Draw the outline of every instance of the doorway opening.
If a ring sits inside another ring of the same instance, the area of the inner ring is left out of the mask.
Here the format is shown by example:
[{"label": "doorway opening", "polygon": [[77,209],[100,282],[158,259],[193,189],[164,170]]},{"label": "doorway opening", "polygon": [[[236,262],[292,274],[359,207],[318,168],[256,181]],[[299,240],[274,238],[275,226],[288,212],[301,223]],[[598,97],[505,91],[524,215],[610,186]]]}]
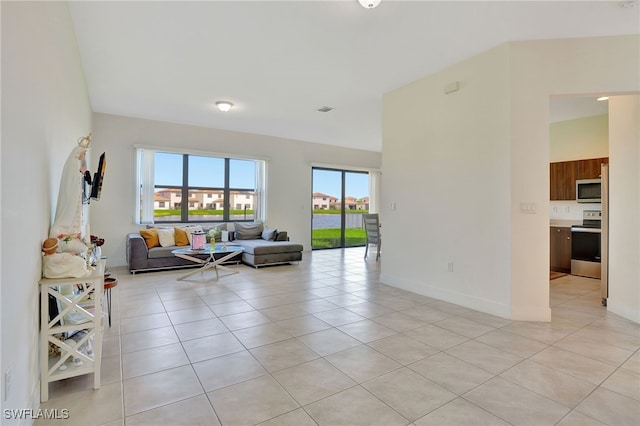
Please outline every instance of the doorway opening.
[{"label": "doorway opening", "polygon": [[[606,285],[606,278],[601,282],[600,225],[582,229],[590,218],[603,213],[607,201],[577,202],[576,181],[600,181],[602,177],[601,164],[608,164],[609,148],[609,132],[608,103],[594,95],[577,96],[550,98],[549,158],[550,168],[550,206],[549,210],[550,228],[550,306],[557,315],[560,308],[600,307],[602,300],[602,284]],[[587,273],[577,267],[584,262],[596,268]],[[592,254],[588,258],[583,255],[588,248]]]},{"label": "doorway opening", "polygon": [[364,246],[366,238],[365,231],[362,225],[362,214],[368,213],[370,205],[369,184],[369,172],[315,167],[312,170],[312,221],[311,238],[313,250],[324,249]]}]

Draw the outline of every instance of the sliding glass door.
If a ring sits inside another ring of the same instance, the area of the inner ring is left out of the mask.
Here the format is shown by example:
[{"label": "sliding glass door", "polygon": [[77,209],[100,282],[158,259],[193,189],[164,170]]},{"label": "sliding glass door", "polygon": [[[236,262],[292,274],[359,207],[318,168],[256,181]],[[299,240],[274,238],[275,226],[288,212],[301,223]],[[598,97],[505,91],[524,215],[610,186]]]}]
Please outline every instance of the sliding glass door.
[{"label": "sliding glass door", "polygon": [[312,249],[319,249],[361,246],[365,244],[365,235],[362,226],[362,214],[369,211],[369,180],[368,173],[324,168],[313,168],[312,221]]}]

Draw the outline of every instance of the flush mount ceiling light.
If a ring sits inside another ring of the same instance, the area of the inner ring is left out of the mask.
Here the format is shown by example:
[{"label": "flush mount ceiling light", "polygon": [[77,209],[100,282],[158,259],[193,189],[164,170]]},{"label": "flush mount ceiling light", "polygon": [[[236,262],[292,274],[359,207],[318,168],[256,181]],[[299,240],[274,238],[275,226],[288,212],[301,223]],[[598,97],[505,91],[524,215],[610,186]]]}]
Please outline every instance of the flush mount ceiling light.
[{"label": "flush mount ceiling light", "polygon": [[605,101],[609,99],[609,97],[607,96],[601,96],[603,97],[599,97],[598,96],[597,101]]},{"label": "flush mount ceiling light", "polygon": [[381,0],[358,0],[361,5],[365,8],[370,9],[374,8],[380,4],[381,2]]},{"label": "flush mount ceiling light", "polygon": [[217,100],[216,105],[221,112],[227,112],[233,107],[233,103],[232,103],[228,101],[218,101]]},{"label": "flush mount ceiling light", "polygon": [[329,112],[335,109],[334,107],[327,106],[323,106],[319,108],[318,107],[317,111],[322,112],[324,113]]}]

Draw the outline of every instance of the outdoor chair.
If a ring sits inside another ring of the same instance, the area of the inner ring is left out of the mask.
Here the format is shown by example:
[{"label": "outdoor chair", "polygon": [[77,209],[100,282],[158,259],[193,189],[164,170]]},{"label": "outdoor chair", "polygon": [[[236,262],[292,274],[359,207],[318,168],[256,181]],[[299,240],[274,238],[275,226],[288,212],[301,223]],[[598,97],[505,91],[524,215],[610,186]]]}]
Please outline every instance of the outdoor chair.
[{"label": "outdoor chair", "polygon": [[380,258],[381,241],[379,215],[377,214],[363,214],[363,225],[365,229],[366,233],[366,246],[364,258],[366,259],[368,255],[369,245],[376,245],[377,247],[376,261]]}]

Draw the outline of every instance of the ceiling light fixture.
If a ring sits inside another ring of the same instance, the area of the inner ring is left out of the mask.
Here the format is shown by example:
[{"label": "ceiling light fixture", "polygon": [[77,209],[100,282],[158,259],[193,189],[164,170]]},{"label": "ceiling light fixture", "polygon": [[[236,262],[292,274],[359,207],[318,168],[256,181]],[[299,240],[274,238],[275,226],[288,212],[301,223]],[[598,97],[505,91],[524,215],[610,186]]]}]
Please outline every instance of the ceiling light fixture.
[{"label": "ceiling light fixture", "polygon": [[218,101],[217,100],[216,105],[221,112],[227,112],[233,107],[233,103],[232,103],[228,101]]},{"label": "ceiling light fixture", "polygon": [[382,0],[358,0],[361,5],[365,8],[370,9],[374,8],[380,4]]},{"label": "ceiling light fixture", "polygon": [[601,96],[603,97],[599,97],[598,96],[597,101],[605,101],[609,99],[609,97],[607,96]]},{"label": "ceiling light fixture", "polygon": [[321,107],[316,110],[324,113],[329,112],[335,109],[334,107],[324,106]]}]

